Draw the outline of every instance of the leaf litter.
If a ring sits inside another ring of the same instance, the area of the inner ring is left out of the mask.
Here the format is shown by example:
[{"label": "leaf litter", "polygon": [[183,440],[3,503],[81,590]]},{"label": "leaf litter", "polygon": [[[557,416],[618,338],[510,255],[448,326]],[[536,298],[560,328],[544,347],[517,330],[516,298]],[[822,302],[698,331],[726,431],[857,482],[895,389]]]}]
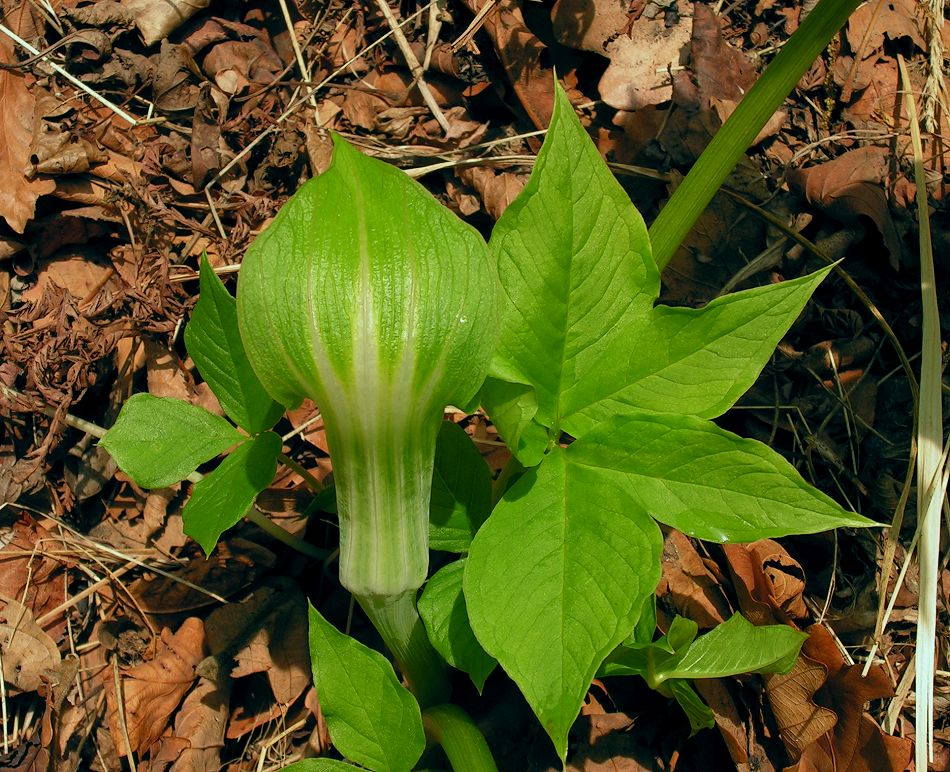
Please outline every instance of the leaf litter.
[{"label": "leaf litter", "polygon": [[[304,596],[345,616],[347,600],[327,568],[292,554],[250,524],[239,525],[207,561],[182,532],[180,514],[189,484],[141,492],[98,451],[89,424],[109,427],[131,392],[176,396],[221,413],[182,345],[180,329],[196,299],[198,259],[203,252],[226,281],[249,243],[302,181],[327,167],[329,130],[414,173],[456,213],[486,231],[521,189],[551,110],[554,67],[584,122],[648,221],[807,10],[794,0],[736,2],[564,0],[551,4],[459,0],[446,3],[430,40],[427,8],[411,3],[394,10],[432,100],[425,99],[377,3],[290,3],[290,28],[276,6],[251,2],[228,8],[141,0],[133,4],[4,5],[3,25],[41,53],[38,57],[0,33],[0,113],[5,139],[0,156],[0,543],[0,638],[9,711],[0,760],[12,768],[117,770],[132,757],[140,770],[256,769],[327,751],[329,742],[306,659]],[[905,508],[915,390],[900,362],[919,350],[920,313],[907,132],[894,57],[908,56],[914,89],[923,88],[928,40],[920,3],[872,0],[860,8],[775,116],[689,236],[664,276],[663,302],[699,306],[722,290],[766,283],[820,264],[801,236],[842,264],[861,294],[839,279],[828,280],[724,427],[766,441],[832,496],[887,523]],[[917,519],[910,505],[888,552],[884,536],[847,532],[720,547],[703,545],[667,528],[657,604],[661,630],[679,613],[708,630],[738,610],[755,623],[787,623],[812,633],[791,675],[698,681],[697,688],[716,715],[716,729],[693,736],[676,707],[629,679],[596,681],[571,735],[570,769],[904,770],[915,734],[910,674],[918,578],[914,562],[903,568]],[[320,417],[312,405],[291,413],[282,430],[298,469],[285,468],[257,503],[288,529],[332,550],[336,537],[331,504],[308,491],[303,474],[324,485],[332,475]],[[556,764],[511,686],[492,678],[483,701],[466,706],[480,718],[505,770],[546,770]],[[925,149],[936,249],[949,246],[945,202],[946,98]],[[939,633],[935,770],[950,769],[946,624]],[[497,473],[507,454],[485,417],[456,415]],[[889,625],[879,630],[881,599],[896,593]],[[939,610],[946,622],[950,573],[943,567]],[[752,199],[771,216],[765,221],[741,199]],[[864,677],[864,660],[877,642],[875,659]]]}]

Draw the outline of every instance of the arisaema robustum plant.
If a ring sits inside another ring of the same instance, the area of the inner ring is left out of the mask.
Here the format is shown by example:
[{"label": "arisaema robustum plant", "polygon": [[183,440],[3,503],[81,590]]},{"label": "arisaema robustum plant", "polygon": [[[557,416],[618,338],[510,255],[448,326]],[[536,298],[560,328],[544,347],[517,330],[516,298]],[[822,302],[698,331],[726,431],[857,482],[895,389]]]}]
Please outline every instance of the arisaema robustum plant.
[{"label": "arisaema robustum plant", "polygon": [[[710,725],[712,715],[690,686],[690,679],[790,668],[805,636],[788,626],[755,627],[739,616],[700,637],[691,621],[678,618],[658,639],[652,599],[660,575],[660,522],[698,538],[722,543],[873,524],[809,486],[786,461],[762,444],[735,436],[712,423],[748,389],[827,271],[728,295],[699,310],[658,306],[659,274],[645,225],[587,137],[565,95],[558,89],[552,122],[529,183],[485,241],[400,171],[361,154],[337,137],[331,169],[303,186],[253,244],[243,261],[236,304],[206,264],[202,268],[201,298],[186,335],[189,350],[232,421],[144,394],[131,400],[103,442],[129,474],[144,486],[168,485],[229,448],[225,461],[195,487],[185,512],[186,528],[208,551],[270,482],[282,445],[272,429],[284,409],[309,396],[323,412],[333,464],[340,533],[340,579],[375,625],[409,688],[405,689],[387,657],[342,634],[312,606],[310,638],[314,677],[334,745],[346,759],[372,770],[411,770],[428,742],[441,743],[454,769],[494,769],[488,746],[470,718],[450,701],[449,667],[466,672],[478,689],[498,666],[518,685],[563,760],[569,729],[595,675],[636,675],[681,704],[695,729]],[[512,461],[493,507],[489,471],[462,430],[441,418],[446,404],[470,409],[479,401],[511,449]],[[430,577],[430,549],[458,555]],[[312,758],[298,769],[352,768],[345,762]]]}]

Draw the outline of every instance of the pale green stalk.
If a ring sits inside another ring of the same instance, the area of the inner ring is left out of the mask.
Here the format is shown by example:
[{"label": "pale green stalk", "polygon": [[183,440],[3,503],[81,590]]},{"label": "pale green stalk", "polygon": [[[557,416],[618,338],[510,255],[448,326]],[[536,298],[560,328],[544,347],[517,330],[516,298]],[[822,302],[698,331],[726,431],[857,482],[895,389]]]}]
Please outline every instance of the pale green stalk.
[{"label": "pale green stalk", "polygon": [[914,94],[903,57],[897,55],[908,114],[913,151],[919,233],[922,311],[922,332],[920,398],[917,431],[917,470],[919,554],[920,575],[918,609],[915,724],[916,728],[916,768],[923,771],[933,759],[935,647],[942,495],[935,495],[935,482],[943,473],[940,462],[943,434],[942,403],[942,357],[938,308],[922,148]]},{"label": "pale green stalk", "polygon": [[497,772],[497,768],[484,737],[466,713],[458,706],[445,704],[423,711],[423,724],[428,738],[442,746],[455,772]]}]

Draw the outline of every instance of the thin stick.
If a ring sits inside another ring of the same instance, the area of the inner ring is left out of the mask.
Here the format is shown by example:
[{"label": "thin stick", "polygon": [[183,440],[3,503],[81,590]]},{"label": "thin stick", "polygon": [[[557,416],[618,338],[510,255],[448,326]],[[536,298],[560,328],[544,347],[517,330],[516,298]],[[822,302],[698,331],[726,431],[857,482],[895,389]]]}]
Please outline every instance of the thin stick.
[{"label": "thin stick", "polygon": [[423,78],[424,71],[420,63],[412,50],[406,37],[399,25],[397,20],[385,0],[376,0],[377,6],[393,31],[398,46],[413,76],[414,83],[436,120],[447,134],[450,130],[450,125],[438,104],[428,85]]},{"label": "thin stick", "polygon": [[137,125],[138,120],[127,113],[105,97],[97,93],[48,57],[41,54],[42,53],[0,22],[0,31],[35,56],[40,56],[43,62],[47,64],[57,73],[72,83],[81,90],[111,110],[117,115],[133,126]]},{"label": "thin stick", "polygon": [[[279,5],[288,31],[295,57],[295,59],[303,81],[309,82],[311,77],[309,69],[304,59],[303,54],[296,36],[289,10],[286,0],[278,0]],[[309,90],[308,95],[311,106],[316,107],[316,103],[313,90]]]},{"label": "thin stick", "polygon": [[113,655],[112,659],[113,671],[113,677],[117,710],[117,716],[131,772],[136,772],[136,765],[129,735],[125,712],[124,695],[118,665],[118,659]]}]

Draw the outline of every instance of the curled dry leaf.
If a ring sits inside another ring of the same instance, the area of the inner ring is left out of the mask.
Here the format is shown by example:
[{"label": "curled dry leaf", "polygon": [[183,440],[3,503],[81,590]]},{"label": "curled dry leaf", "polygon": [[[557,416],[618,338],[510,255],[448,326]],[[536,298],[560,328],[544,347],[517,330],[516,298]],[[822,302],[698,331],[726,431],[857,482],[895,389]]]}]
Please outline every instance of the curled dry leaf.
[{"label": "curled dry leaf", "polygon": [[755,625],[778,624],[805,617],[807,613],[803,598],[805,586],[803,567],[777,542],[769,538],[748,544],[729,544],[723,546],[741,610]]},{"label": "curled dry leaf", "polygon": [[37,691],[47,674],[59,667],[61,660],[59,651],[55,643],[45,631],[37,625],[30,611],[16,600],[0,595],[0,652],[2,656],[2,674],[8,695]]},{"label": "curled dry leaf", "polygon": [[[0,69],[0,132],[4,138],[0,145],[0,215],[15,232],[22,234],[34,214],[36,201],[40,196],[53,192],[56,186],[52,179],[30,179],[26,176],[30,161],[30,147],[34,134],[34,113],[35,97],[33,91],[27,86],[24,75],[14,70]],[[0,36],[0,63],[15,63],[12,44],[6,36]]]},{"label": "curled dry leaf", "polygon": [[[484,29],[491,39],[522,107],[538,129],[544,129],[549,125],[554,103],[553,81],[550,73],[542,65],[542,56],[547,48],[531,30],[526,26],[518,0],[500,0],[493,11],[485,18]],[[462,0],[474,15],[486,4],[488,0]]]},{"label": "curled dry leaf", "polygon": [[[869,217],[881,234],[893,262],[897,262],[901,256],[900,236],[890,211],[885,185],[891,180],[890,155],[886,148],[870,146],[849,151],[828,162],[814,166],[790,171],[788,175],[789,185],[810,203],[823,209],[840,221],[846,223],[856,222],[860,217]],[[911,183],[901,176],[896,182],[894,194],[896,202],[905,203],[914,199]]]},{"label": "curled dry leaf", "polygon": [[458,175],[460,180],[478,192],[488,214],[497,220],[509,205],[523,189],[527,181],[527,174],[511,172],[496,172],[486,167],[475,166],[459,170]]},{"label": "curled dry leaf", "polygon": [[223,92],[230,95],[241,94],[252,84],[263,85],[269,84],[283,68],[283,64],[273,49],[266,45],[258,36],[248,41],[225,41],[214,46],[205,57],[203,68]]},{"label": "curled dry leaf", "polygon": [[730,617],[731,612],[718,580],[707,563],[703,561],[688,537],[676,530],[672,530],[665,536],[661,580],[657,592],[660,597],[668,596],[679,614],[694,621],[703,629],[713,628]]}]

